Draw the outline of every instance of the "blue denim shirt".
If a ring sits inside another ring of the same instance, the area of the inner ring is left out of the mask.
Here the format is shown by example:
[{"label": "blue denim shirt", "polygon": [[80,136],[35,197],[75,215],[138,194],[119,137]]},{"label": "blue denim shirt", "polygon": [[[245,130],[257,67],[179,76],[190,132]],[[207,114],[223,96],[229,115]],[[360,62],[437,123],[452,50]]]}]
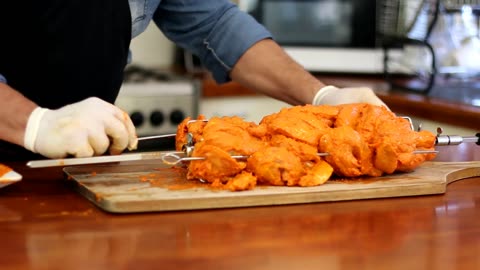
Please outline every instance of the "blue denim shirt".
[{"label": "blue denim shirt", "polygon": [[[229,72],[233,66],[244,52],[255,43],[262,39],[271,38],[271,34],[261,25],[256,22],[252,17],[238,9],[236,5],[228,0],[129,0],[132,20],[132,39],[144,31],[152,19],[168,39],[198,56],[206,68],[211,71],[216,81],[220,83],[229,81]],[[6,82],[8,78],[6,78],[0,74],[0,82]]]}]

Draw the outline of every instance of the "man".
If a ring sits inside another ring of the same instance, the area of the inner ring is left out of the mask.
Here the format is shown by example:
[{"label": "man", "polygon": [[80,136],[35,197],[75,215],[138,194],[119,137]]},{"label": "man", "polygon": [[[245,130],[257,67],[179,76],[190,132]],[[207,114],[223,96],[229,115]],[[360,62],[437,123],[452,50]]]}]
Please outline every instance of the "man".
[{"label": "man", "polygon": [[127,148],[134,149],[137,144],[135,129],[128,115],[113,105],[123,78],[123,70],[128,61],[130,40],[144,31],[151,19],[172,42],[197,54],[219,84],[233,80],[247,87],[293,105],[310,103],[317,104],[332,104],[362,102],[384,105],[371,89],[338,89],[332,86],[327,87],[290,58],[273,40],[271,35],[266,29],[228,0],[101,0],[62,0],[30,1],[3,1],[8,3],[0,4],[0,23],[2,39],[0,45],[0,160],[31,159],[36,157],[59,158],[68,156],[81,157],[104,154],[107,150],[112,154],[119,154]]}]

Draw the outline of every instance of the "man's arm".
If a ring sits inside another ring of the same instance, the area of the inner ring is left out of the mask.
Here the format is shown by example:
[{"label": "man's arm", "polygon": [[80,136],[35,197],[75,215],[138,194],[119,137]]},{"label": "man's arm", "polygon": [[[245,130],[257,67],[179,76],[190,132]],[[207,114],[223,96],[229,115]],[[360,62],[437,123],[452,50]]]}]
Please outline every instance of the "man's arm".
[{"label": "man's arm", "polygon": [[324,87],[323,83],[318,80],[286,54],[280,46],[273,41],[271,33],[246,13],[239,10],[231,1],[207,0],[202,1],[192,0],[184,0],[180,6],[176,0],[164,0],[159,6],[154,15],[153,19],[165,35],[178,45],[196,54],[218,83],[224,83],[232,79],[253,90],[284,101],[293,105],[308,104],[322,105],[326,104],[331,105],[363,102],[384,105],[370,88],[345,88],[339,89],[333,86]]},{"label": "man's arm", "polygon": [[284,52],[282,48],[270,39],[265,39],[256,43],[242,55],[234,66],[230,74],[232,79],[249,88],[256,91],[286,102],[292,105],[314,104],[315,105],[334,105],[350,103],[367,103],[387,107],[383,101],[377,97],[372,89],[364,87],[338,88],[334,86],[326,86],[307,71]]},{"label": "man's arm", "polygon": [[231,78],[244,86],[293,105],[299,105],[308,104],[312,102],[316,93],[325,85],[308,72],[291,58],[284,51],[277,43],[270,39],[264,39],[255,44],[243,54],[233,68],[230,74]]},{"label": "man's arm", "polygon": [[35,103],[31,101],[18,92],[13,89],[8,85],[0,82],[0,139],[12,143],[22,146],[24,145],[24,135],[29,116],[33,110],[38,106]]}]

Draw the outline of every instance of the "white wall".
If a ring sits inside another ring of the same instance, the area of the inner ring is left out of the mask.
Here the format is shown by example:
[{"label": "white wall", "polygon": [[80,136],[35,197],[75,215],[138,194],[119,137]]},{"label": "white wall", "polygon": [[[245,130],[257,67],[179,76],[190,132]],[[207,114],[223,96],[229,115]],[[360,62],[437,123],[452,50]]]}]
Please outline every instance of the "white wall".
[{"label": "white wall", "polygon": [[132,64],[140,65],[145,67],[160,68],[168,67],[173,64],[174,58],[175,45],[165,37],[152,21],[146,31],[132,40],[130,48],[132,52]]},{"label": "white wall", "polygon": [[[174,62],[175,45],[165,37],[152,21],[146,31],[132,40],[130,48],[132,52],[132,64],[135,64],[147,67],[160,68],[169,67]],[[236,4],[239,0],[232,0]]]}]

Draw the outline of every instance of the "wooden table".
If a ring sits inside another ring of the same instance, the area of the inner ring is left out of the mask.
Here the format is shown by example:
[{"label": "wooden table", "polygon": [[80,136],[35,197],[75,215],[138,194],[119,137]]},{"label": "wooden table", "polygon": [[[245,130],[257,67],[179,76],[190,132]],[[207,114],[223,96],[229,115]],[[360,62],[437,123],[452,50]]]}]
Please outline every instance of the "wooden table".
[{"label": "wooden table", "polygon": [[[215,269],[407,269],[480,269],[480,177],[460,181],[450,184],[447,194],[441,195],[268,207],[201,211],[115,215],[104,212],[73,191],[73,182],[66,180],[60,168],[28,169],[21,163],[11,163],[15,170],[25,176],[21,182],[0,189],[0,230],[1,236],[0,255],[0,269]],[[437,160],[480,160],[480,148],[470,143],[469,147],[443,148]]]}]

